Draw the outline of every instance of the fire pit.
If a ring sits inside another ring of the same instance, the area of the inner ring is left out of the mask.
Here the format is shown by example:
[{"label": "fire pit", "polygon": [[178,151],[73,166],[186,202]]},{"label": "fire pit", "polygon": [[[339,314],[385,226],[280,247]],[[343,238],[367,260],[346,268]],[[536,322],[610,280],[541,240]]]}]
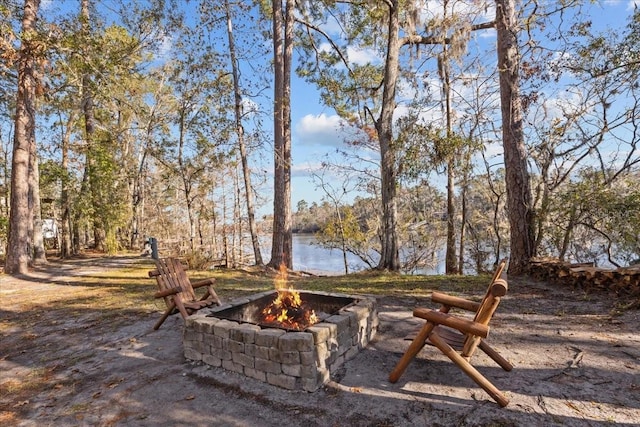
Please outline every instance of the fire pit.
[{"label": "fire pit", "polygon": [[222,306],[200,311],[187,319],[183,340],[185,357],[242,374],[283,388],[315,391],[329,380],[332,372],[363,349],[375,335],[378,323],[375,298],[369,297],[321,292],[299,291],[300,307],[284,309],[287,313],[305,311],[300,321],[278,322],[283,310],[275,311],[271,306],[279,297],[279,292],[269,291],[243,298]]}]

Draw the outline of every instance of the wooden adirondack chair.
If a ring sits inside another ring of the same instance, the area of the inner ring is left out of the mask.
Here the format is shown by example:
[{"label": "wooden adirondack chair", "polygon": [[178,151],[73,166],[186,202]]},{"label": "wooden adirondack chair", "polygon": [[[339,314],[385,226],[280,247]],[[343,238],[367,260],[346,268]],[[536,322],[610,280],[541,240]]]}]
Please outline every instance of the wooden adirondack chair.
[{"label": "wooden adirondack chair", "polygon": [[[439,311],[422,308],[417,308],[413,311],[413,315],[427,320],[405,353],[389,376],[390,382],[395,383],[404,372],[410,362],[426,344],[434,345],[448,357],[482,388],[502,407],[506,406],[509,401],[501,392],[475,368],[470,363],[470,359],[478,347],[505,370],[509,371],[513,368],[512,364],[484,341],[489,331],[489,323],[501,299],[506,293],[508,288],[506,272],[504,270],[507,261],[503,259],[497,267],[484,298],[480,303],[433,291],[432,301],[442,305]],[[470,320],[449,314],[449,310],[453,307],[475,312],[474,320]]]},{"label": "wooden adirondack chair", "polygon": [[[185,319],[202,308],[215,304],[220,305],[221,303],[212,285],[216,280],[212,278],[206,279],[191,283],[180,260],[173,258],[161,259],[156,261],[156,269],[148,272],[149,277],[155,277],[158,287],[158,291],[154,295],[155,298],[163,298],[167,306],[167,309],[154,327],[156,331],[170,315],[180,312],[181,316]],[[206,291],[202,297],[198,299],[194,290],[195,289],[206,286]]]}]

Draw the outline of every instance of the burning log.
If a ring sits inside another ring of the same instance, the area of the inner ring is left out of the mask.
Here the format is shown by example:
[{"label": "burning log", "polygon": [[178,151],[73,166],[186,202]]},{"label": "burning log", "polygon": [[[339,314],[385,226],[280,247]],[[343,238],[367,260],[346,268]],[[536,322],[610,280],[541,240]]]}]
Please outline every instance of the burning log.
[{"label": "burning log", "polygon": [[299,293],[291,289],[286,290],[278,290],[277,296],[273,302],[262,311],[263,319],[264,323],[291,329],[302,329],[317,323],[318,319],[313,309],[302,301]]},{"label": "burning log", "polygon": [[319,320],[314,311],[305,303],[301,300],[300,293],[287,286],[287,276],[288,272],[285,265],[281,265],[275,281],[277,292],[277,296],[272,303],[262,310],[262,322],[273,326],[291,329],[303,329],[318,322]]}]

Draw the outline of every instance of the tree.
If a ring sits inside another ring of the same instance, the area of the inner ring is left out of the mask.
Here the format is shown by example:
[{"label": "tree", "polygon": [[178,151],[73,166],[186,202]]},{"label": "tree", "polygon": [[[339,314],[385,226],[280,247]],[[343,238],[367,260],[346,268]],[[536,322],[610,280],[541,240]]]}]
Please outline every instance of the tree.
[{"label": "tree", "polygon": [[40,178],[38,153],[35,136],[30,140],[29,169],[29,201],[30,207],[29,209],[32,213],[32,219],[29,223],[30,229],[30,237],[33,243],[33,265],[47,262],[43,233],[43,225],[41,208],[40,185]]},{"label": "tree", "polygon": [[510,252],[509,273],[516,275],[525,273],[530,260],[535,254],[534,250],[535,246],[533,228],[534,215],[523,130],[523,112],[519,89],[519,59],[517,39],[518,28],[514,0],[496,0],[496,19],[498,64],[500,87],[502,119],[502,135],[507,188],[507,205],[510,227]]},{"label": "tree", "polygon": [[[380,179],[382,214],[381,227],[381,257],[377,268],[396,271],[400,268],[397,208],[397,189],[401,172],[404,146],[396,139],[398,122],[394,118],[399,96],[398,86],[407,85],[413,89],[421,86],[429,76],[414,69],[411,54],[413,48],[435,59],[433,52],[424,48],[464,41],[468,32],[493,27],[493,22],[468,25],[468,18],[462,28],[457,28],[453,33],[464,37],[449,37],[431,22],[421,23],[420,2],[387,1],[362,4],[352,3],[347,6],[330,2],[316,3],[302,22],[307,29],[305,43],[307,59],[298,72],[321,88],[323,100],[335,110],[348,123],[359,128],[363,133],[358,142],[365,145],[372,141],[377,143],[380,156]],[[373,60],[366,64],[350,63],[348,49],[374,49],[381,57],[379,63]],[[333,40],[316,22],[322,23],[323,16],[337,19],[345,34],[342,41]],[[416,90],[416,99],[407,102],[410,106],[414,117],[419,118],[429,93]],[[330,49],[321,48],[320,38],[328,41]],[[452,245],[453,261],[455,265],[455,247]],[[456,243],[452,232],[449,241]],[[453,181],[453,168],[449,168]]]},{"label": "tree", "polygon": [[[357,222],[353,213],[352,209],[342,209],[342,199],[347,193],[348,184],[346,182],[342,184],[341,189],[338,189],[327,180],[324,179],[324,174],[314,174],[314,180],[323,191],[326,196],[325,199],[329,199],[334,208],[335,215],[331,221],[323,227],[320,240],[323,245],[330,248],[337,247],[342,251],[345,274],[349,273],[347,258],[347,239],[354,241],[358,240],[362,238]],[[301,205],[302,201],[299,204],[299,212]],[[302,206],[306,207],[306,202]]]},{"label": "tree", "polygon": [[292,269],[292,225],[291,202],[291,128],[290,105],[291,63],[293,44],[292,32],[293,28],[294,0],[286,0],[284,10],[282,0],[273,0],[272,5],[274,55],[274,203],[271,259],[268,265],[273,268],[278,268],[282,265]]},{"label": "tree", "polygon": [[39,49],[36,33],[36,24],[40,0],[24,0],[24,14],[22,20],[21,46],[18,58],[18,90],[16,101],[15,133],[13,143],[13,157],[11,163],[11,208],[9,216],[9,233],[5,271],[10,274],[23,274],[27,273],[32,257],[32,244],[29,233],[29,224],[32,224],[33,217],[29,205],[29,176],[30,150],[35,147],[36,101],[36,88],[38,84],[36,69],[36,56]]},{"label": "tree", "polygon": [[[548,27],[546,37],[540,39],[550,44],[548,52],[542,56],[535,50],[528,51],[522,66],[530,92],[525,97],[532,123],[528,137],[530,156],[536,169],[536,175],[533,181],[533,193],[536,210],[535,233],[535,253],[539,255],[551,255],[574,260],[599,258],[590,250],[574,250],[578,247],[587,246],[584,240],[588,233],[580,229],[583,215],[582,203],[568,195],[576,185],[584,191],[589,185],[578,185],[585,181],[597,188],[614,189],[636,169],[640,160],[638,118],[639,98],[637,89],[638,73],[638,45],[637,40],[639,12],[635,10],[626,29],[607,29],[596,33],[591,26],[591,16],[576,15],[572,20]],[[598,246],[603,236],[593,236],[592,247]],[[554,93],[547,89],[550,82],[556,83]],[[596,167],[599,177],[594,177]]]},{"label": "tree", "polygon": [[5,263],[5,272],[11,274],[26,274],[32,259],[32,244],[29,233],[29,226],[33,219],[29,204],[29,170],[31,150],[35,147],[36,101],[36,90],[38,83],[36,68],[37,53],[40,48],[36,34],[36,23],[40,0],[25,0],[22,24],[21,45],[18,57],[18,85],[16,101],[15,129],[13,149],[11,185],[11,201],[7,255]]},{"label": "tree", "polygon": [[240,88],[239,66],[236,54],[235,40],[233,33],[233,25],[229,0],[225,0],[225,10],[227,25],[228,43],[233,80],[234,104],[234,115],[237,140],[241,158],[242,169],[245,191],[246,206],[250,232],[255,261],[256,265],[263,265],[255,218],[255,213],[253,191],[251,180],[251,173],[248,161],[247,147],[245,142],[244,129],[242,122],[242,98]]},{"label": "tree", "polygon": [[[84,121],[85,143],[85,167],[83,179],[84,187],[90,195],[91,205],[94,206],[100,202],[97,186],[99,185],[97,171],[95,170],[98,160],[94,158],[95,153],[98,151],[96,145],[93,85],[91,71],[87,65],[83,71],[81,82],[81,89],[82,95],[81,108]],[[90,49],[93,45],[91,38],[91,29],[90,25],[91,21],[89,0],[81,0],[81,9],[79,18],[81,31],[81,37],[83,41],[82,51],[83,57],[87,58],[91,57]],[[93,229],[94,245],[96,249],[104,250],[106,241],[106,236],[104,228],[104,224],[100,221],[100,215],[93,215]]]}]

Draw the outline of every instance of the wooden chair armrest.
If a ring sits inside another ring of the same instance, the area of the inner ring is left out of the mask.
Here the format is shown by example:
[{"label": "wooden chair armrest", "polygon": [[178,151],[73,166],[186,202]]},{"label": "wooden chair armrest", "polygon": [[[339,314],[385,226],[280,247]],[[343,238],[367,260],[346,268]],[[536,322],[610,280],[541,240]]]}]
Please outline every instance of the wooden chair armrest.
[{"label": "wooden chair armrest", "polygon": [[174,287],[174,288],[167,289],[160,291],[156,292],[154,295],[155,298],[160,298],[175,294],[182,292],[182,288],[178,287]]},{"label": "wooden chair armrest", "polygon": [[197,288],[204,286],[211,285],[215,283],[215,279],[213,278],[206,278],[208,279],[197,280],[199,281],[192,282],[192,286],[194,289]]},{"label": "wooden chair armrest", "polygon": [[160,275],[160,272],[157,270],[151,270],[153,271],[149,271],[148,274],[150,278],[156,277]]},{"label": "wooden chair armrest", "polygon": [[464,333],[469,333],[484,338],[488,337],[489,327],[485,325],[469,320],[450,315],[450,314],[423,308],[416,308],[413,312],[413,316],[422,318],[434,324],[447,326]]},{"label": "wooden chair armrest", "polygon": [[463,309],[468,311],[475,312],[479,309],[480,303],[472,301],[459,297],[453,296],[446,294],[438,292],[433,292],[431,297],[433,302],[452,307]]},{"label": "wooden chair armrest", "polygon": [[493,296],[500,297],[505,296],[507,292],[508,288],[506,272],[503,272],[501,276],[492,284],[491,288],[491,292]]}]

